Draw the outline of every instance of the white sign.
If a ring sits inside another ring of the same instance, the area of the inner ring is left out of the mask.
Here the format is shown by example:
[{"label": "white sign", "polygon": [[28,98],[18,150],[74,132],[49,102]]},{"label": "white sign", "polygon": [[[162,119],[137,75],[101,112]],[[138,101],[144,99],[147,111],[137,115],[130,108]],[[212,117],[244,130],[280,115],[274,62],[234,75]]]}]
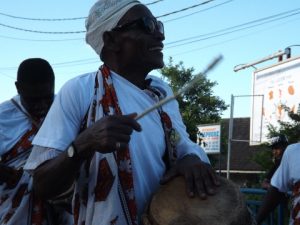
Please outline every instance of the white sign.
[{"label": "white sign", "polygon": [[221,129],[219,123],[218,125],[214,124],[215,125],[201,125],[197,126],[198,128],[197,141],[199,145],[201,139],[201,146],[207,154],[208,153],[220,153],[220,145]]},{"label": "white sign", "polygon": [[[283,108],[283,106],[288,106],[295,114],[299,109],[300,97],[300,57],[296,58],[292,58],[267,68],[255,71],[253,75],[253,100],[250,133],[250,144],[253,145],[268,141],[267,137],[268,131],[267,126],[271,124],[276,127],[278,126],[278,120],[283,121],[288,121],[290,120],[287,113]],[[264,97],[259,97],[260,95]]]}]

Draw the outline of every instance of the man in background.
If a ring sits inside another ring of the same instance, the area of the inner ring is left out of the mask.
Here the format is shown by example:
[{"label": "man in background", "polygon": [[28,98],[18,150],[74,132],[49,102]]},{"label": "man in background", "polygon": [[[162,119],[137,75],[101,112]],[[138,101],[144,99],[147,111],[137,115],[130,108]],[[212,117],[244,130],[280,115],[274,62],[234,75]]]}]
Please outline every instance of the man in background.
[{"label": "man in background", "polygon": [[272,212],[278,204],[285,201],[287,192],[292,192],[291,198],[290,225],[295,225],[300,224],[300,153],[300,143],[295,143],[297,144],[292,144],[287,147],[284,153],[280,164],[278,168],[275,172],[271,180],[271,184],[256,217],[257,223],[261,224],[270,212]]},{"label": "man in background", "polygon": [[267,189],[270,187],[270,182],[273,175],[279,166],[281,161],[281,159],[285,150],[288,145],[288,140],[286,136],[282,134],[281,134],[270,139],[270,147],[272,151],[273,161],[273,165],[266,175],[262,183],[262,188]]},{"label": "man in background", "polygon": [[44,224],[54,224],[52,220],[46,212],[46,206],[33,195],[32,188],[32,178],[23,168],[31,151],[32,147],[31,143],[35,135],[38,131],[54,99],[54,73],[51,66],[46,60],[39,58],[30,58],[23,61],[19,66],[17,74],[17,80],[15,84],[18,94],[11,99],[0,104],[0,185],[0,224],[15,225]]}]

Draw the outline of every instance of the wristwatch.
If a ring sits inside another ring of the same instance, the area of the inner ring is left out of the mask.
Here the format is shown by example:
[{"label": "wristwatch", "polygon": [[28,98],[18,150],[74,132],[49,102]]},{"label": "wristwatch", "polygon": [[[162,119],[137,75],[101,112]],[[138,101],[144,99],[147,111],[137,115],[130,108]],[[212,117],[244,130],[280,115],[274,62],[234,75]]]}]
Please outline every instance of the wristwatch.
[{"label": "wristwatch", "polygon": [[77,156],[77,152],[73,144],[73,143],[68,147],[67,152],[67,154],[69,158],[75,158]]}]

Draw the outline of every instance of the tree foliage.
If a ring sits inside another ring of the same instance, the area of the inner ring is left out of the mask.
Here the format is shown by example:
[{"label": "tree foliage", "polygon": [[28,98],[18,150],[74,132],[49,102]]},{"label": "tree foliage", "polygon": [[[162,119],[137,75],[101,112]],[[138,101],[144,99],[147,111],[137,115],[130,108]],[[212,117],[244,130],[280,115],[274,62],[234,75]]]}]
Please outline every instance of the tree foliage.
[{"label": "tree foliage", "polygon": [[[295,113],[288,107],[283,105],[283,109],[287,112],[290,119],[291,120],[286,122],[282,121],[278,121],[278,126],[275,126],[271,124],[268,125],[268,132],[267,137],[270,138],[277,136],[280,134],[282,134],[286,135],[288,139],[290,144],[294,143],[299,142],[300,138],[300,112]],[[260,165],[266,170],[269,170],[272,166],[273,165],[271,159],[272,159],[272,155],[271,151],[262,151],[257,153],[254,157],[254,161]],[[267,150],[267,143],[263,143],[261,146],[266,148]]]},{"label": "tree foliage", "polygon": [[[217,82],[211,81],[204,75],[200,75],[201,77],[199,82],[192,88],[181,96],[177,98],[182,116],[184,122],[190,135],[192,140],[196,142],[197,136],[197,125],[204,124],[215,123],[220,121],[222,112],[227,109],[228,105],[226,105],[224,101],[218,97],[213,95],[213,91],[212,88],[217,85]],[[175,65],[171,57],[168,64],[163,68],[160,71],[163,77],[170,85],[174,92],[176,92],[188,82],[192,80],[195,76],[200,74],[194,74],[194,68],[185,68],[182,61]]]},{"label": "tree foliage", "polygon": [[288,139],[290,144],[294,143],[299,142],[300,138],[300,114],[299,109],[296,113],[288,107],[287,106],[283,106],[283,109],[287,112],[290,119],[290,121],[278,121],[279,126],[275,127],[275,126],[270,124],[268,127],[268,132],[269,130],[268,137],[270,138],[278,135],[279,134],[284,134],[286,135]]},{"label": "tree foliage", "polygon": [[252,160],[261,166],[265,171],[270,170],[270,169],[273,165],[272,156],[272,152],[268,147],[264,146],[261,146],[266,148],[262,148],[262,150],[258,152],[253,156]]}]

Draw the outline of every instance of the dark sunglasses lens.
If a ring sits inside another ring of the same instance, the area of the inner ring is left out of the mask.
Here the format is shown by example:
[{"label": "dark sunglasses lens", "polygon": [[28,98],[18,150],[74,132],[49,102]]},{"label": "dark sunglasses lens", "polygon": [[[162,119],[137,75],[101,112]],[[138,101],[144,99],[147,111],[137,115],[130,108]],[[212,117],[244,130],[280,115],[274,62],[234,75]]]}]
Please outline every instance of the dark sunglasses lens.
[{"label": "dark sunglasses lens", "polygon": [[146,18],[142,21],[144,22],[144,27],[148,33],[152,33],[150,34],[154,33],[155,29],[155,27],[156,25],[154,20],[150,18]]},{"label": "dark sunglasses lens", "polygon": [[164,27],[162,22],[161,21],[157,21],[151,18],[146,18],[142,21],[144,22],[144,27],[148,33],[152,34],[156,31],[161,32],[159,33],[164,34]]},{"label": "dark sunglasses lens", "polygon": [[161,21],[157,21],[157,27],[158,31],[162,34],[164,34],[164,27],[162,22]]}]

